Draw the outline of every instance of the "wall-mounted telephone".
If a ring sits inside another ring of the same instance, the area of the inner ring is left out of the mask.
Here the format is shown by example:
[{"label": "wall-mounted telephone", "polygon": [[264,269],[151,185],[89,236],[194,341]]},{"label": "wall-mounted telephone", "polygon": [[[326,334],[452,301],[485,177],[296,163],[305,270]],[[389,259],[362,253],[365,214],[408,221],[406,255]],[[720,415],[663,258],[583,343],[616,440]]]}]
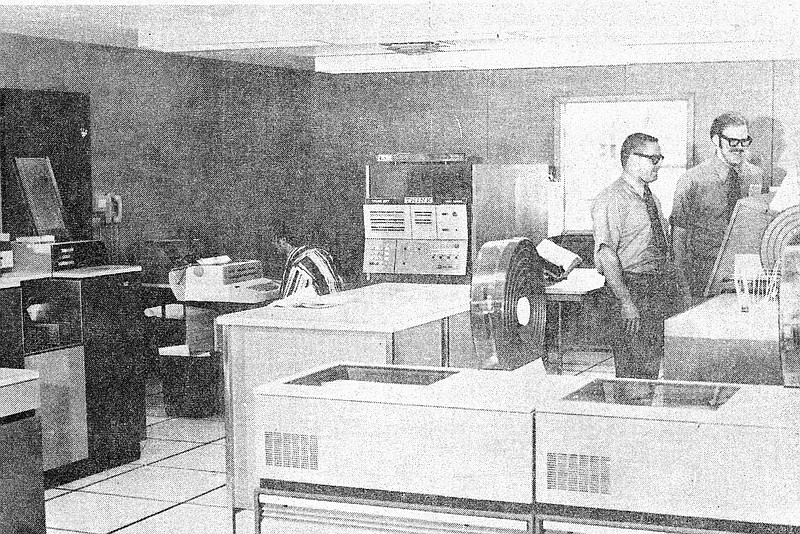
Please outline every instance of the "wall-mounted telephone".
[{"label": "wall-mounted telephone", "polygon": [[122,222],[122,199],[120,195],[116,194],[106,194],[104,195],[95,195],[95,199],[94,210],[97,215],[104,216],[104,220],[105,224],[117,224]]},{"label": "wall-mounted telephone", "polygon": [[106,223],[122,223],[122,200],[120,195],[115,194],[113,195],[108,195],[108,199],[106,213]]}]

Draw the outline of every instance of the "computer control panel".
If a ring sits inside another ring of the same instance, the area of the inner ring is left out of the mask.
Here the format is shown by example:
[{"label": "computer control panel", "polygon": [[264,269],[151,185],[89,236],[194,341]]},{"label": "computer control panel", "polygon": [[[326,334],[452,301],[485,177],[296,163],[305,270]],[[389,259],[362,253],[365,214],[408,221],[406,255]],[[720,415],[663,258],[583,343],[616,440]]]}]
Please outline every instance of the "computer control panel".
[{"label": "computer control panel", "polygon": [[365,243],[363,267],[364,273],[389,274],[412,274],[465,275],[467,270],[468,228],[467,206],[463,204],[364,204]]}]

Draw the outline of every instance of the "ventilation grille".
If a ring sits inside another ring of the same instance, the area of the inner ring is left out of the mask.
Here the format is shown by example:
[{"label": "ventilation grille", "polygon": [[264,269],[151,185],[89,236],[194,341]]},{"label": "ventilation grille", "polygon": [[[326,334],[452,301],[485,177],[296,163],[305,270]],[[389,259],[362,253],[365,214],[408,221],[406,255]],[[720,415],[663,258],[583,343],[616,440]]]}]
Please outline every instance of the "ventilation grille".
[{"label": "ventilation grille", "polygon": [[266,466],[318,470],[318,439],[316,435],[311,435],[275,432],[265,432],[265,456]]},{"label": "ventilation grille", "polygon": [[610,458],[603,456],[557,453],[547,453],[547,490],[556,490],[585,493],[610,494]]}]

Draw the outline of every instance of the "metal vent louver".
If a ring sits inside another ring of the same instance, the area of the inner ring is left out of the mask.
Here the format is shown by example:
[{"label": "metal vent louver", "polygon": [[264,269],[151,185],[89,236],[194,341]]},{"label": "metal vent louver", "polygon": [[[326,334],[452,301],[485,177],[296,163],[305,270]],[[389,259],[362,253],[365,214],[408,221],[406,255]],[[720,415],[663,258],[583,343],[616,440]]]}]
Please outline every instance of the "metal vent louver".
[{"label": "metal vent louver", "polygon": [[274,432],[265,432],[265,458],[266,466],[316,470],[318,469],[318,437],[314,435]]},{"label": "metal vent louver", "polygon": [[559,453],[547,453],[547,490],[554,490],[600,494],[610,494],[610,457],[591,455]]}]

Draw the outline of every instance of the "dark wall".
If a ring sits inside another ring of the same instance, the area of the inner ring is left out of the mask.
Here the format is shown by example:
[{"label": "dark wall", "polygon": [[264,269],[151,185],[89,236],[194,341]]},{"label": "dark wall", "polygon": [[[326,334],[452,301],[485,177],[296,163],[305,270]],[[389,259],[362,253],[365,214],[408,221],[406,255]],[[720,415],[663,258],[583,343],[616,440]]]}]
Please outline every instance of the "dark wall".
[{"label": "dark wall", "polygon": [[463,152],[491,163],[552,162],[554,155],[554,97],[565,96],[657,95],[692,92],[695,98],[695,158],[698,162],[712,151],[707,134],[711,119],[722,111],[737,110],[752,118],[757,135],[753,147],[767,169],[778,175],[795,165],[800,119],[794,112],[800,96],[800,62],[699,63],[424,73],[325,75],[191,58],[153,52],[104,47],[0,34],[0,87],[84,92],[91,100],[93,191],[122,194],[125,205],[125,221],[106,235],[118,260],[129,260],[141,238],[202,237],[209,252],[224,252],[234,257],[266,259],[268,272],[279,273],[282,263],[265,241],[262,230],[270,215],[284,216],[310,239],[328,245],[352,279],[360,270],[363,234],[361,205],[364,192],[364,164],[379,152]]},{"label": "dark wall", "polygon": [[313,208],[331,216],[336,223],[325,228],[326,240],[354,273],[360,268],[361,257],[358,249],[363,235],[359,203],[364,197],[363,165],[377,154],[401,151],[454,151],[476,156],[490,163],[553,163],[556,97],[587,97],[692,94],[694,98],[694,162],[699,162],[713,152],[708,133],[712,118],[725,111],[736,110],[751,118],[755,140],[752,150],[765,168],[779,182],[788,167],[793,169],[798,148],[791,143],[800,131],[800,119],[793,110],[800,96],[800,62],[760,62],[668,64],[403,74],[316,75],[307,93],[308,120],[306,132],[311,137],[318,193]]},{"label": "dark wall", "polygon": [[302,116],[297,97],[309,75],[285,70],[190,58],[167,54],[0,34],[0,87],[75,92],[89,94],[91,110],[92,178],[93,192],[121,194],[124,205],[123,223],[103,229],[115,261],[135,261],[140,239],[200,237],[209,253],[227,253],[233,257],[267,259],[271,271],[279,270],[283,264],[268,248],[261,233],[265,222],[289,198],[294,197],[299,152],[303,152]]}]

